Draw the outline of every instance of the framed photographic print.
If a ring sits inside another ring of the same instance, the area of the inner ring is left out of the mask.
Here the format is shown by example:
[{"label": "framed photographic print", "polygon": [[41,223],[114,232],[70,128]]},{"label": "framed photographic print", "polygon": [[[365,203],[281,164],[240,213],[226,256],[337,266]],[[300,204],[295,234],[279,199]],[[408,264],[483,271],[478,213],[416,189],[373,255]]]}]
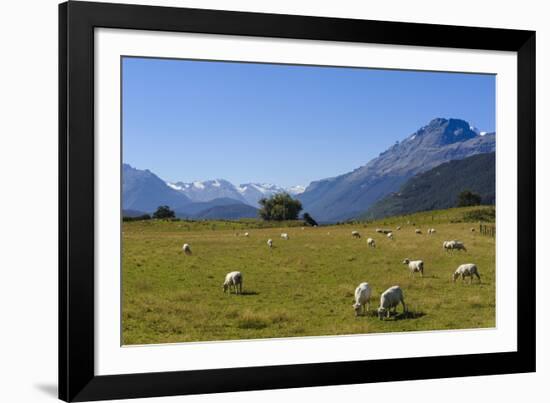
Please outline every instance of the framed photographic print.
[{"label": "framed photographic print", "polygon": [[59,397],[66,402],[526,372],[535,371],[535,32],[527,31],[83,2],[60,4],[59,121],[60,138]]}]

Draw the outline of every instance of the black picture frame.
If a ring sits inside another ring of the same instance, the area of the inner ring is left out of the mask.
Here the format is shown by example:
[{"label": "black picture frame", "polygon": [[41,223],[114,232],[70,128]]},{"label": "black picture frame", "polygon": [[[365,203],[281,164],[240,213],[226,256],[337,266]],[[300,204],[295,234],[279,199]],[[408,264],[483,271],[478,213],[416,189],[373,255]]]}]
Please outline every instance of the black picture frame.
[{"label": "black picture frame", "polygon": [[[529,372],[535,371],[535,32],[516,30],[284,15],[70,1],[59,5],[59,398],[66,401],[82,401],[299,387]],[[350,42],[509,51],[517,52],[518,158],[518,250],[517,273],[518,313],[517,352],[325,363],[98,376],[94,372],[94,29],[100,27],[139,30],[168,31]]]}]

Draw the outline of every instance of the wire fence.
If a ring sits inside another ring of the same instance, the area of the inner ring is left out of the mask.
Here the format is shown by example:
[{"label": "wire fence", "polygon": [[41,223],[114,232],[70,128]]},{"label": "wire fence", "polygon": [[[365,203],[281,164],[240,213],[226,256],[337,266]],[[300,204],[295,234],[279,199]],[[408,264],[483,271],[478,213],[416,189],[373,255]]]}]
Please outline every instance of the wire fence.
[{"label": "wire fence", "polygon": [[480,228],[479,230],[480,234],[488,236],[495,237],[496,231],[496,230],[495,226],[480,224]]}]

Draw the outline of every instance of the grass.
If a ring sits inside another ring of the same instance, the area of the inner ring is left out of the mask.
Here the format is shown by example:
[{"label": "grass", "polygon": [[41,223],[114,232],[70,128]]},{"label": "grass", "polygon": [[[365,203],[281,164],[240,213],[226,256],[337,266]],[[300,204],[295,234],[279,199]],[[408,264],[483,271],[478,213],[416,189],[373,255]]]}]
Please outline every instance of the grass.
[{"label": "grass", "polygon": [[[123,223],[123,344],[138,344],[366,333],[495,327],[495,239],[469,230],[478,223],[464,220],[473,207],[415,214],[404,217],[394,217],[376,222],[302,228],[285,222],[279,227],[253,220],[239,221],[162,221],[154,220]],[[374,314],[381,292],[396,283],[402,287],[410,311],[408,315],[399,314],[389,320],[380,321]],[[370,314],[356,318],[352,307],[354,290],[362,281],[368,281],[374,292]],[[478,265],[482,280],[481,284],[451,283],[451,275],[459,264],[472,262]],[[221,286],[226,272],[237,270],[243,272],[243,295],[224,294]],[[425,261],[425,277],[410,277],[406,266],[401,263],[404,258],[421,259]],[[469,252],[446,253],[442,247],[443,240],[458,239],[465,243]],[[376,233],[375,228],[394,228],[399,224],[403,229],[394,232],[395,241],[388,240],[385,235]],[[193,253],[190,257],[180,251],[183,243],[190,243]],[[378,245],[375,249],[367,248],[366,237],[373,237]],[[351,230],[358,230],[362,235],[361,239],[351,238]],[[291,240],[285,241],[280,238],[280,232],[287,232]],[[268,238],[274,239],[274,248],[270,250],[266,243]],[[426,235],[431,226],[438,231],[433,235]],[[423,235],[415,235],[414,228],[422,229]],[[244,230],[250,233],[249,237],[242,236]]]}]

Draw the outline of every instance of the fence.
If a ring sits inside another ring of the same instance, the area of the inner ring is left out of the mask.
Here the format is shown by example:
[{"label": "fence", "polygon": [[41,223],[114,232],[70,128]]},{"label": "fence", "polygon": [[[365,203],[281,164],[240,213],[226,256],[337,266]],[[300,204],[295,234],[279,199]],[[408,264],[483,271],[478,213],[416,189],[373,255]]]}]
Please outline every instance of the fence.
[{"label": "fence", "polygon": [[495,238],[496,230],[495,226],[486,225],[480,224],[480,231],[479,229],[480,234],[490,236]]}]

